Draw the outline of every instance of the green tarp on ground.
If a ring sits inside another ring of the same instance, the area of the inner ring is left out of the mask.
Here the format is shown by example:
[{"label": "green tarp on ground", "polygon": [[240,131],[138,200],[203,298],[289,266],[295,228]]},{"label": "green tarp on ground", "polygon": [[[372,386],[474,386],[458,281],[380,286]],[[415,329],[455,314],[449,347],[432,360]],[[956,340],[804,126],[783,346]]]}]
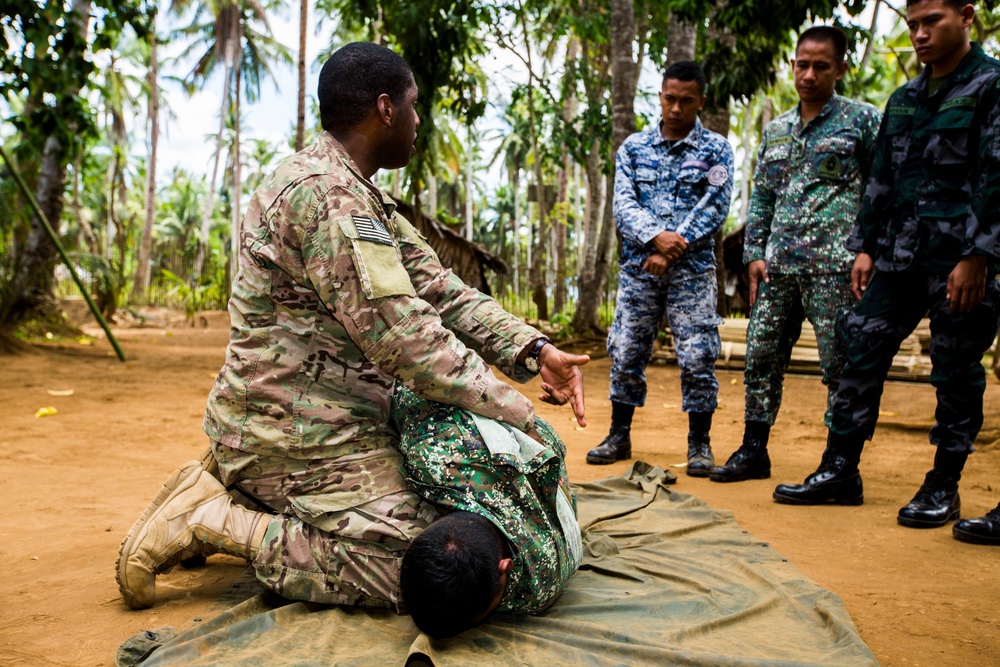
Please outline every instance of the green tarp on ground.
[{"label": "green tarp on ground", "polygon": [[525,618],[496,615],[487,623],[450,640],[433,641],[418,632],[409,617],[390,612],[289,602],[263,591],[209,620],[181,633],[168,628],[136,634],[118,649],[118,667],[258,665],[318,666],[323,665],[365,666],[508,667],[515,665],[651,666],[878,665],[859,635],[839,597],[815,584],[772,549],[738,526],[729,512],[716,511],[693,496],[672,491],[666,484],[669,474],[638,461],[623,476],[575,486],[585,545],[584,562],[554,607],[541,616]]}]

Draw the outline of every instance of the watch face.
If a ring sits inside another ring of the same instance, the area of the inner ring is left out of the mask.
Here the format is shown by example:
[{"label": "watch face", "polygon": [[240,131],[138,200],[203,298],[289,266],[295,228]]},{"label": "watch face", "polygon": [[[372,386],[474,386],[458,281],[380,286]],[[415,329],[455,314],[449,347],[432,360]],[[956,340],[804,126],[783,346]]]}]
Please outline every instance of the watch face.
[{"label": "watch face", "polygon": [[525,359],[525,366],[530,372],[535,373],[539,372],[539,367],[537,357],[530,356]]}]

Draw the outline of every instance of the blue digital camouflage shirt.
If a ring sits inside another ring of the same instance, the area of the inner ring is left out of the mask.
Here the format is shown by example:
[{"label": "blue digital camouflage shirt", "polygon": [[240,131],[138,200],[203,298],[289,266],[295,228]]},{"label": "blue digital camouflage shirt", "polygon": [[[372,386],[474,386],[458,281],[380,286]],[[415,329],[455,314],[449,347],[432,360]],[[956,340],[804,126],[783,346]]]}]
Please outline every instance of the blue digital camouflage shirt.
[{"label": "blue digital camouflage shirt", "polygon": [[766,125],[758,153],[758,158],[745,226],[744,262],[748,263],[766,258],[768,272],[797,274],[845,273],[851,270],[855,255],[844,244],[858,210],[873,156],[881,113],[871,105],[834,95],[815,118],[803,127],[798,105]]},{"label": "blue digital camouflage shirt", "polygon": [[964,256],[983,255],[995,266],[1000,260],[1000,73],[1000,62],[987,56],[979,45],[973,42],[971,50],[935,93],[928,96],[929,66],[919,76],[895,91],[889,100],[877,140],[876,152],[862,205],[847,242],[847,248],[874,256],[876,269],[883,271],[917,270],[938,273],[949,273]]},{"label": "blue digital camouflage shirt", "polygon": [[733,151],[725,138],[704,128],[698,119],[692,131],[682,140],[671,142],[664,138],[658,126],[633,134],[624,141],[617,154],[613,206],[616,224],[621,233],[620,268],[634,274],[642,273],[645,261],[655,250],[652,241],[661,231],[674,231],[690,243],[685,253],[669,270],[675,275],[699,275],[715,268],[714,236],[726,219],[731,201],[733,168]]}]

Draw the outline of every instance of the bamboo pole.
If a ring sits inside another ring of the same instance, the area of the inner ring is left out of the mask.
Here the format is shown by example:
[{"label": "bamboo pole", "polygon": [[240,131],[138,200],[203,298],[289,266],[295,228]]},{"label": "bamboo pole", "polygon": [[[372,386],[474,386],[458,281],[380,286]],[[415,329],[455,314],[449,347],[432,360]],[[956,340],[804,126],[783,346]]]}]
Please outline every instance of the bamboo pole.
[{"label": "bamboo pole", "polygon": [[24,181],[19,171],[4,148],[0,145],[0,155],[9,168],[19,188],[25,196],[34,212],[40,219],[48,236],[54,245],[93,314],[106,334],[120,361],[124,362],[126,359],[124,354],[105,319],[90,296],[89,291],[84,285],[79,277],[66,252],[42,210]]}]

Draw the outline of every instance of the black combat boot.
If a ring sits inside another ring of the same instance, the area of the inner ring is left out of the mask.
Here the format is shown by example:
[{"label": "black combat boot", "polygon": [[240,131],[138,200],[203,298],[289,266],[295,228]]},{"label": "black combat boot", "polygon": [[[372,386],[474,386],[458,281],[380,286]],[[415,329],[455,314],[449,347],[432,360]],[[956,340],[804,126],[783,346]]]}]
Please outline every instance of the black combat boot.
[{"label": "black combat boot", "polygon": [[586,460],[588,464],[610,464],[620,460],[631,458],[630,427],[635,406],[612,402],[612,422],[609,434],[597,447],[592,449],[587,453]]},{"label": "black combat boot", "polygon": [[751,479],[765,479],[770,477],[771,469],[771,464],[767,450],[770,426],[767,422],[746,421],[742,445],[730,456],[725,465],[715,467],[711,470],[710,479],[717,482],[733,482]]},{"label": "black combat boot", "polygon": [[710,444],[710,430],[712,418],[712,412],[689,412],[688,461],[686,471],[687,475],[697,477],[707,477],[714,466],[714,459]]},{"label": "black combat boot", "polygon": [[924,482],[912,500],[898,512],[897,519],[898,523],[905,526],[921,528],[930,528],[944,526],[947,522],[958,519],[960,514],[960,498],[958,492],[958,480],[932,468],[926,475]]},{"label": "black combat boot", "polygon": [[829,503],[844,505],[861,505],[863,501],[863,485],[858,469],[858,464],[864,440],[853,441],[834,435],[831,431],[820,465],[816,471],[807,477],[803,484],[794,485],[782,484],[777,486],[773,494],[773,499],[780,503],[803,505],[813,505]]},{"label": "black combat boot", "polygon": [[991,545],[1000,545],[1000,505],[995,509],[989,511],[984,517],[971,519],[963,519],[956,522],[953,526],[953,536],[960,541],[978,544]]},{"label": "black combat boot", "polygon": [[924,482],[912,500],[898,512],[897,519],[901,525],[920,528],[940,527],[953,520],[957,520],[960,515],[960,498],[958,492],[958,483],[969,453],[952,451],[940,444],[936,453],[933,469],[926,474]]}]

